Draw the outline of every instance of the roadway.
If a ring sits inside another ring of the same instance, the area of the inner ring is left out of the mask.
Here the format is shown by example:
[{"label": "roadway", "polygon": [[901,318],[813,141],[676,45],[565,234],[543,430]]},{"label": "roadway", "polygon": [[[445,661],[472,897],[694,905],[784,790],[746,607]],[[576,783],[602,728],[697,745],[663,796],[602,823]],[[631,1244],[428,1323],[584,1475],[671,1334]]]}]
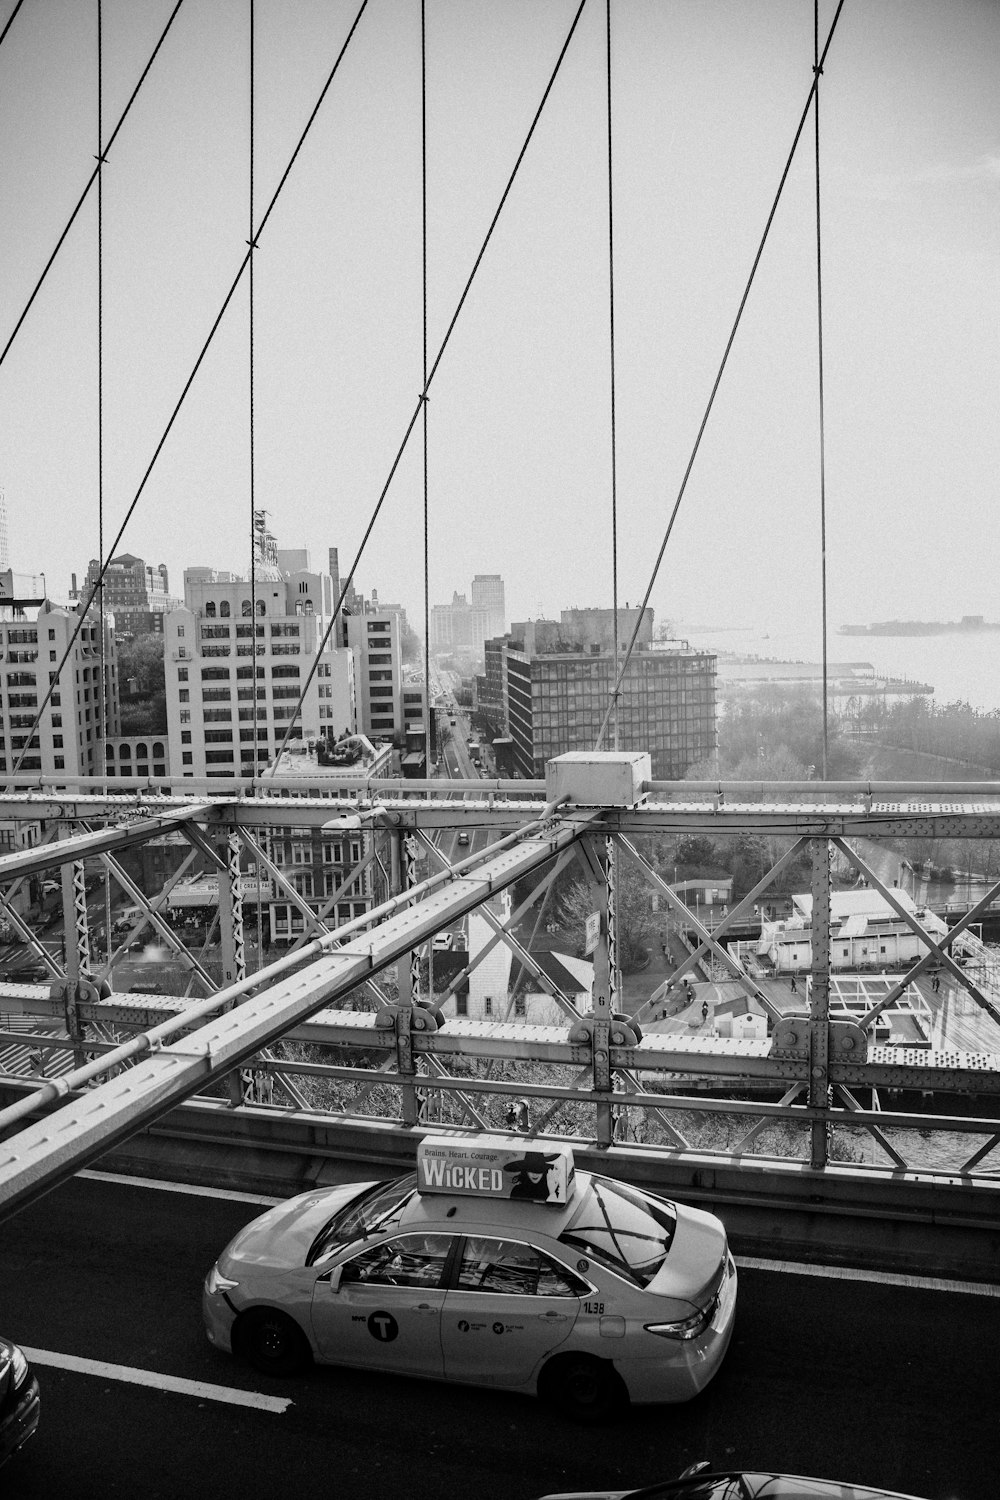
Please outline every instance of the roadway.
[{"label": "roadway", "polygon": [[[689,1406],[632,1410],[609,1428],[574,1427],[525,1397],[321,1368],[300,1378],[273,1383],[209,1347],[202,1332],[199,1285],[219,1250],[265,1201],[190,1190],[166,1191],[84,1173],[6,1223],[0,1244],[1,1330],[34,1351],[44,1399],[40,1432],[0,1475],[0,1492],[14,1500],[211,1497],[222,1500],[253,1500],[258,1496],[336,1494],[337,1500],[454,1500],[478,1494],[493,1500],[524,1500],[557,1489],[650,1483],[704,1457],[721,1466],[761,1467],[873,1482],[932,1500],[996,1500],[1000,1442],[995,1410],[995,1350],[1000,1342],[1000,1297],[743,1267],[734,1343],[717,1381]],[[67,1356],[96,1362],[89,1372],[57,1366]],[[177,1389],[160,1389],[164,1376],[179,1382]]]}]

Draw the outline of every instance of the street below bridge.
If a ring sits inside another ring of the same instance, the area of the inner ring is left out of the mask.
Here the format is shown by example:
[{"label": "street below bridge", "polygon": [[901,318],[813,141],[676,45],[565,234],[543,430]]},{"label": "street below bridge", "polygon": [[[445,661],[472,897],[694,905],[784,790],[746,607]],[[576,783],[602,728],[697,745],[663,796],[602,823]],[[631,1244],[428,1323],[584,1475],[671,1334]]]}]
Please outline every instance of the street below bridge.
[{"label": "street below bridge", "polygon": [[[879,1484],[932,1500],[995,1500],[1000,1459],[995,1393],[1000,1304],[994,1288],[973,1291],[779,1269],[742,1263],[736,1334],[721,1374],[703,1395],[688,1405],[633,1410],[608,1427],[575,1427],[534,1401],[500,1393],[329,1368],[275,1383],[208,1346],[200,1318],[201,1281],[225,1243],[270,1200],[126,1182],[85,1172],[4,1223],[0,1241],[0,1330],[30,1350],[42,1388],[42,1421],[37,1435],[0,1475],[0,1491],[12,1500],[198,1497],[239,1500],[278,1495],[335,1495],[338,1500],[524,1500],[561,1489],[635,1486],[675,1475],[692,1462],[771,1469]],[[68,1358],[94,1362],[85,1369],[60,1367]]]}]

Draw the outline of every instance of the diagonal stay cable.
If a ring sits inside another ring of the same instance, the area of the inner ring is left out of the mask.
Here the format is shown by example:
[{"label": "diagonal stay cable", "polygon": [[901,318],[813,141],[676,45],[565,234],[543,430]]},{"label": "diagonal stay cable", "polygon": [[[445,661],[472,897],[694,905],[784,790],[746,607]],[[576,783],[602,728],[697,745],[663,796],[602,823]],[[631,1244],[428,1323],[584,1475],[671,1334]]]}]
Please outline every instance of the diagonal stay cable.
[{"label": "diagonal stay cable", "polygon": [[111,149],[137,97],[184,0],[177,1],[132,93],[118,121],[107,142],[100,151],[96,166],[86,184],[48,260],[45,265],[9,338],[0,355],[0,367],[6,358],[69,232],[101,171]]},{"label": "diagonal stay cable", "polygon": [[49,688],[39,708],[23,748],[11,773],[17,773],[74,646],[96,596],[157,461],[218,329],[237,290],[254,251],[342,61],[368,3],[363,0],[360,7],[272,196],[227,294],[206,338],[172,412],[106,557],[102,561],[100,571],[55,672],[50,674]]},{"label": "diagonal stay cable", "polygon": [[437,371],[477,274],[559,72],[587,0],[580,2],[487,231],[409,421],[369,521],[326,628],[314,655],[312,664],[272,765],[271,775],[275,773],[278,760],[286,748],[294,725],[299,717],[305,697],[318,668],[320,655],[326,646],[365,549],[423,406],[428,400],[428,391]]},{"label": "diagonal stay cable", "polygon": [[814,69],[813,78],[765,225],[725,348],[668,523],[630,638],[627,649],[616,678],[594,748],[600,751],[612,714],[615,710],[644,616],[714,404],[742,318],[805,124],[811,110],[820,75],[844,5],[844,0],[839,0],[819,62]]},{"label": "diagonal stay cable", "polygon": [[8,19],[2,33],[0,33],[0,45],[2,45],[23,3],[23,0],[17,0],[15,7]]}]

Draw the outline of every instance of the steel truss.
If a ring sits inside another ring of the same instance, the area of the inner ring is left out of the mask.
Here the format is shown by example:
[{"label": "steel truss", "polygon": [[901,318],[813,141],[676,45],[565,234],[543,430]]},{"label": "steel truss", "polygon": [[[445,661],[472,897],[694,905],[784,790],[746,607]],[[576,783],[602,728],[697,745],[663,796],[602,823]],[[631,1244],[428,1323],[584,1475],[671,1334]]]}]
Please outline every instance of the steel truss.
[{"label": "steel truss", "polygon": [[[1000,786],[651,784],[638,806],[616,807],[544,804],[535,783],[471,783],[448,799],[409,783],[380,787],[377,801],[363,783],[351,807],[319,798],[264,795],[266,784],[209,797],[142,799],[42,787],[0,795],[0,817],[42,820],[56,838],[0,859],[0,897],[18,931],[34,936],[10,905],[19,882],[61,868],[67,959],[62,967],[35,941],[54,977],[52,984],[0,984],[0,1051],[36,1062],[8,1069],[0,1125],[0,1208],[9,1212],[193,1095],[220,1084],[234,1112],[254,1108],[317,1112],[321,1095],[338,1085],[338,1115],[503,1130],[505,1105],[523,1100],[532,1110],[532,1133],[582,1132],[598,1145],[639,1139],[673,1155],[691,1150],[757,1163],[775,1154],[774,1133],[783,1130],[812,1172],[835,1172],[837,1138],[867,1138],[887,1160],[884,1179],[909,1166],[898,1131],[934,1131],[970,1145],[940,1177],[993,1184],[1000,1136],[1000,1046],[977,1052],[873,1045],[871,1024],[934,964],[1000,1032],[1000,997],[955,960],[956,943],[1000,895],[1000,881],[942,939],[933,936],[847,840],[853,838],[1000,837]],[[712,960],[770,1017],[771,1036],[755,1042],[642,1031],[650,1000],[623,1014],[616,956],[616,888],[627,866],[637,871],[694,940],[668,976],[667,990]],[[830,861],[833,854],[853,865],[927,950],[857,1021],[830,1015]],[[639,847],[644,833],[765,833],[791,841],[749,893],[710,927],[691,911]],[[802,851],[809,851],[813,905],[811,984],[801,1014],[782,1009],[725,943]],[[149,924],[205,992],[204,998],[111,994],[106,981],[115,957],[95,964],[88,926],[84,860],[97,857],[141,912],[133,931]],[[574,862],[584,876],[596,922],[593,995],[584,1015],[545,973],[524,933],[534,911],[536,933],[559,873]],[[501,943],[566,1015],[564,1026],[511,1021],[512,993],[504,1020],[442,1019],[441,1009]],[[366,848],[332,897],[313,909],[267,855],[268,834],[291,826],[362,830]],[[250,852],[302,914],[307,930],[284,958],[248,974],[243,934],[241,852]],[[162,914],[170,892],[198,850],[218,874],[221,979],[187,949]],[[435,931],[478,908],[493,931],[487,945],[442,987],[417,959]],[[123,849],[176,830],[192,845],[188,858],[157,893],[145,894],[116,858]],[[336,899],[378,861],[375,839],[387,844],[392,895],[364,916],[332,928]],[[489,847],[452,864],[439,843],[448,829],[487,829]],[[487,904],[500,890],[531,878],[505,919]],[[933,1098],[933,1114],[886,1106],[913,1092]],[[942,1112],[942,1095],[977,1099],[972,1114]],[[699,1140],[714,1120],[729,1127],[724,1144]],[[433,870],[419,881],[414,857],[425,851]]]}]

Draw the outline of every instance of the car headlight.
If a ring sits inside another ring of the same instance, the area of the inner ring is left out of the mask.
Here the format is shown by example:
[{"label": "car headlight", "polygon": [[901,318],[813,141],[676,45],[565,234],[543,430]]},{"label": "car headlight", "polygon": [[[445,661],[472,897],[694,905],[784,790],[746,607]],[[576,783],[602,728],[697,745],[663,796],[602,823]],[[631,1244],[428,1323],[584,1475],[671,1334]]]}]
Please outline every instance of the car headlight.
[{"label": "car headlight", "polygon": [[208,1294],[218,1294],[234,1288],[239,1285],[238,1281],[222,1276],[216,1263],[212,1268],[205,1280],[205,1289]]},{"label": "car headlight", "polygon": [[15,1389],[19,1388],[27,1377],[28,1373],[28,1365],[26,1357],[18,1346],[14,1345],[12,1349],[12,1356],[11,1363]]},{"label": "car headlight", "polygon": [[689,1317],[681,1320],[643,1325],[647,1331],[662,1337],[685,1341],[693,1339],[702,1333],[710,1321],[713,1309],[710,1305],[708,1309],[700,1309]]}]

